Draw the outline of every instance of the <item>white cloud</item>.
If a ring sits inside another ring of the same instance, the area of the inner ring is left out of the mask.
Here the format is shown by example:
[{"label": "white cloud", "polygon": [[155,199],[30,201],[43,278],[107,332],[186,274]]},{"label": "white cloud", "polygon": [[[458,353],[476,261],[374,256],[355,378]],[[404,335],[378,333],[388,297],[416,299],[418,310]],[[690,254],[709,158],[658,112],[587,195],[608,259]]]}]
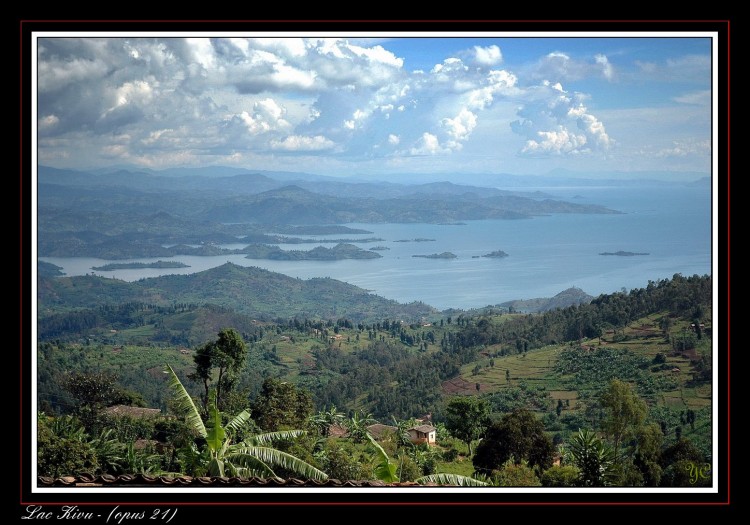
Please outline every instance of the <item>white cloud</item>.
[{"label": "white cloud", "polygon": [[558,155],[564,153],[579,153],[585,151],[584,148],[587,142],[586,136],[582,134],[575,134],[560,126],[558,130],[548,131],[541,131],[535,132],[539,140],[528,140],[522,150],[522,153],[531,154],[554,154]]},{"label": "white cloud", "polygon": [[290,135],[282,141],[271,141],[271,148],[275,150],[294,151],[316,151],[330,149],[335,145],[334,142],[321,135],[312,136]]},{"label": "white cloud", "polygon": [[415,145],[409,150],[409,154],[418,156],[425,155],[432,155],[450,153],[450,149],[444,148],[441,146],[437,136],[425,131]]},{"label": "white cloud", "polygon": [[673,100],[681,104],[696,105],[708,105],[711,101],[711,90],[702,90],[683,94],[679,96],[674,97]]},{"label": "white cloud", "polygon": [[392,145],[398,145],[400,141],[400,137],[397,135],[393,134],[389,134],[388,137],[388,143]]},{"label": "white cloud", "polygon": [[711,148],[711,144],[710,140],[679,140],[673,142],[671,147],[663,148],[657,151],[655,156],[660,158],[667,157],[684,157],[694,155],[706,155],[710,154]]},{"label": "white cloud", "polygon": [[496,65],[502,62],[503,58],[500,48],[496,45],[492,45],[487,47],[474,46],[474,61],[480,65],[491,66]]},{"label": "white cloud", "polygon": [[286,113],[286,109],[271,98],[267,98],[253,103],[253,110],[252,115],[246,111],[239,113],[239,117],[246,127],[249,133],[253,135],[288,129],[292,126],[284,117]]},{"label": "white cloud", "polygon": [[599,152],[607,152],[615,143],[608,134],[602,121],[590,113],[582,101],[584,97],[577,93],[567,93],[559,83],[553,84],[545,80],[541,85],[530,88],[524,93],[528,101],[518,109],[518,116],[522,118],[512,122],[511,127],[514,132],[528,139],[521,150],[521,154],[544,155],[577,154]]},{"label": "white cloud", "polygon": [[607,56],[602,54],[598,54],[594,56],[595,62],[601,66],[602,74],[607,80],[612,80],[614,76],[614,69],[612,65],[609,61]]},{"label": "white cloud", "polygon": [[477,115],[465,108],[464,108],[453,118],[445,118],[441,120],[441,125],[452,138],[457,141],[466,141],[477,124]]}]

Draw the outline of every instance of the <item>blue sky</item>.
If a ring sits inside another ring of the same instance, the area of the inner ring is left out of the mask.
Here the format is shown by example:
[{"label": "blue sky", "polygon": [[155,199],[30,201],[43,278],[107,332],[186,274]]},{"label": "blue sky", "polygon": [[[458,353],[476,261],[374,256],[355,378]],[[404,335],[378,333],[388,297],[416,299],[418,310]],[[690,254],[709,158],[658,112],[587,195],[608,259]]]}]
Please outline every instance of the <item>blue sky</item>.
[{"label": "blue sky", "polygon": [[221,165],[270,170],[303,171],[335,176],[370,175],[386,178],[405,173],[494,173],[541,174],[561,168],[593,175],[609,171],[710,172],[711,40],[702,38],[296,38],[274,39],[220,38],[39,38],[38,43],[38,162],[57,167],[84,168],[129,165],[153,168]]}]

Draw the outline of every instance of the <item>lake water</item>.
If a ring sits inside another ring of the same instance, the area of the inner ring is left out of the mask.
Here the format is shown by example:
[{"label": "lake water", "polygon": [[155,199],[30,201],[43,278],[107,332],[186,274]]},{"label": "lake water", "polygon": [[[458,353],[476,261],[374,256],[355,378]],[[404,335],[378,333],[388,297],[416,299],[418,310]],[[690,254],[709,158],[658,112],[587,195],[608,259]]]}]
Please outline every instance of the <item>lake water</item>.
[{"label": "lake water", "polygon": [[[348,224],[374,233],[360,236],[336,234],[333,238],[381,237],[386,241],[358,245],[365,249],[375,246],[387,246],[389,250],[378,252],[382,259],[329,261],[275,261],[246,259],[244,255],[207,257],[141,258],[132,261],[177,260],[191,268],[121,270],[96,274],[130,281],[167,274],[186,274],[208,269],[230,261],[241,266],[255,266],[299,278],[330,277],[362,287],[384,297],[402,302],[420,300],[438,308],[472,308],[501,303],[509,300],[551,296],[574,285],[593,295],[644,286],[650,281],[669,277],[678,272],[686,275],[711,273],[711,205],[709,188],[677,186],[673,188],[660,187],[632,188],[538,188],[560,198],[583,204],[600,204],[626,213],[618,215],[579,215],[565,214],[510,221],[494,220],[466,221],[466,225],[404,224]],[[61,266],[67,275],[83,275],[108,262],[100,259],[44,257],[39,259]],[[411,255],[438,253],[451,251],[459,257],[450,260],[415,258]],[[627,257],[598,255],[598,253],[619,251],[646,252],[651,255]],[[505,258],[471,258],[501,249],[510,255]],[[279,245],[285,249],[309,249],[316,244]],[[392,242],[398,239],[431,238],[434,242]]]}]

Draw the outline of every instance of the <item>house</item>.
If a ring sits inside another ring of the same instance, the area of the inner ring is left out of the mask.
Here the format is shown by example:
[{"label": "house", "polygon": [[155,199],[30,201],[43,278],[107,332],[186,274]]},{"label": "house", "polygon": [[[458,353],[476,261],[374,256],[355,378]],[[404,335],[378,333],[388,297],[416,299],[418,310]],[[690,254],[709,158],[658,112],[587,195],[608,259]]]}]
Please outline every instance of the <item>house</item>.
[{"label": "house", "polygon": [[394,434],[398,432],[398,428],[394,426],[386,425],[377,423],[367,427],[367,430],[369,433],[375,440],[379,440],[389,433],[393,433]]},{"label": "house", "polygon": [[413,427],[407,430],[409,434],[411,442],[415,444],[428,443],[426,444],[432,445],[436,443],[436,431],[435,427],[426,424]]}]

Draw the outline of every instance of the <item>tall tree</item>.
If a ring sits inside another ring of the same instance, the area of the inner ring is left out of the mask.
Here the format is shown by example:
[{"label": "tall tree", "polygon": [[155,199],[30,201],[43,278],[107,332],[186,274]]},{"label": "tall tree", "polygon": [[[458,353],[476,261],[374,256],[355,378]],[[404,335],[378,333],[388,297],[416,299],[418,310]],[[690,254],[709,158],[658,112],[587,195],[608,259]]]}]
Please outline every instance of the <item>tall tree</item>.
[{"label": "tall tree", "polygon": [[475,469],[487,473],[499,469],[510,460],[518,464],[523,461],[528,463],[531,467],[538,466],[544,469],[551,467],[554,447],[550,438],[545,434],[544,425],[533,413],[527,410],[518,410],[506,415],[498,422],[491,426],[478,446],[473,462]]},{"label": "tall tree", "polygon": [[624,437],[633,434],[643,422],[647,412],[647,405],[633,390],[630,384],[616,379],[610,382],[608,386],[601,394],[599,398],[600,404],[606,411],[606,415],[602,423],[602,428],[613,443],[615,452],[619,454],[620,447]]},{"label": "tall tree", "polygon": [[274,431],[293,428],[304,428],[308,423],[313,410],[311,395],[308,391],[297,388],[294,384],[276,379],[268,378],[263,383],[260,393],[251,405],[252,417],[259,427],[265,431]]},{"label": "tall tree", "polygon": [[189,375],[190,379],[202,383],[204,387],[204,392],[202,396],[202,401],[205,413],[208,406],[209,390],[213,387],[216,391],[216,402],[219,409],[223,409],[225,397],[235,386],[245,362],[246,352],[246,345],[240,334],[234,329],[227,328],[219,331],[217,340],[208,343],[197,349],[194,358],[196,368],[195,372]]},{"label": "tall tree", "polygon": [[446,427],[453,436],[467,444],[470,458],[473,454],[472,442],[482,437],[491,422],[490,417],[491,406],[487,400],[469,396],[462,396],[451,399],[446,409],[445,420]]}]

